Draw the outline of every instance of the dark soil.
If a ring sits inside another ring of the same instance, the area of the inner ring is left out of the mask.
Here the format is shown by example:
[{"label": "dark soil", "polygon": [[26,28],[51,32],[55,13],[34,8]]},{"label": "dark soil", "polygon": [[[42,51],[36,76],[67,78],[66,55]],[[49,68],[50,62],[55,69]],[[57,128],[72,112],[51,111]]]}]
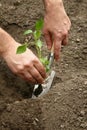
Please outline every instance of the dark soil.
[{"label": "dark soil", "polygon": [[[48,94],[43,97],[39,99],[30,99],[32,90],[32,85],[29,84],[13,74],[9,69],[3,59],[0,59],[0,130],[87,130],[87,12],[87,0],[64,0],[66,10],[72,22],[72,26],[70,34],[69,43],[67,46],[62,48],[61,57],[58,63],[55,63],[56,74],[53,85],[51,89]],[[33,29],[35,21],[41,17],[43,17],[44,11],[43,7],[42,0],[33,0],[35,1],[29,0],[0,0],[0,26],[8,32],[18,41],[23,42],[24,39],[23,35],[23,31],[29,28]]]}]

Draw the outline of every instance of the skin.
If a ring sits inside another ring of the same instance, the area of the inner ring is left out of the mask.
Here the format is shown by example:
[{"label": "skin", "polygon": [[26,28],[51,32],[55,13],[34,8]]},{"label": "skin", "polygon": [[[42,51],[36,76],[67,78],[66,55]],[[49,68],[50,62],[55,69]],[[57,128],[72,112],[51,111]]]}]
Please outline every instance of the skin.
[{"label": "skin", "polygon": [[[46,73],[45,69],[39,60],[32,52],[30,49],[26,49],[28,50],[24,53],[20,54],[16,54],[16,49],[17,51],[18,46],[22,45],[21,44],[17,42],[6,32],[1,28],[0,29],[0,54],[4,59],[11,70],[14,73],[26,80],[30,82],[35,84],[38,83],[43,83],[43,82],[46,77]],[[46,13],[44,19],[44,26],[43,31],[44,35],[48,48],[48,49],[52,49],[51,48],[54,42],[54,47],[55,59],[58,60],[60,51],[61,49],[61,44],[65,45],[66,43],[67,45],[68,37],[68,33],[71,24],[69,19],[64,9],[63,3],[62,0],[44,0],[45,10],[46,8]]]},{"label": "skin", "polygon": [[68,43],[68,34],[70,29],[71,23],[68,16],[67,15],[64,8],[62,0],[44,0],[45,7],[46,13],[44,19],[44,27],[43,31],[46,42],[48,49],[52,49],[51,48],[54,42],[54,47],[55,59],[58,60],[59,58],[60,53],[61,49],[61,46],[62,44],[65,45]]},{"label": "skin", "polygon": [[32,52],[30,49],[26,49],[28,50],[24,53],[20,54],[16,54],[16,51],[19,45],[20,46],[21,44],[16,42],[11,36],[2,29],[0,27],[0,54],[4,59],[7,63],[7,64],[12,71],[14,73],[26,80],[30,82],[35,84],[37,83],[41,83],[45,80],[43,79],[46,78],[46,74],[45,69],[39,60]]}]

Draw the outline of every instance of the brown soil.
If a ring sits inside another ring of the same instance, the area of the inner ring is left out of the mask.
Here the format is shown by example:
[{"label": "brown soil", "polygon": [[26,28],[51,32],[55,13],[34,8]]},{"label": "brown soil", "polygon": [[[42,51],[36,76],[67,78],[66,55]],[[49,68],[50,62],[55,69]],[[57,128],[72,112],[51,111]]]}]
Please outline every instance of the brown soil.
[{"label": "brown soil", "polygon": [[[39,99],[32,99],[28,98],[31,97],[32,85],[29,84],[13,74],[11,72],[4,61],[0,58],[0,130],[87,130],[87,12],[87,0],[65,0],[65,7],[68,14],[71,19],[72,23],[71,33],[70,36],[69,43],[66,47],[62,48],[61,58],[59,62],[55,64],[56,75],[54,81],[52,88],[48,93],[48,94],[43,97]],[[33,28],[35,22],[39,17],[43,16],[43,7],[42,0],[34,0],[34,2],[31,0],[0,0],[0,25],[8,32],[17,40],[23,42],[23,31],[29,28]]]}]

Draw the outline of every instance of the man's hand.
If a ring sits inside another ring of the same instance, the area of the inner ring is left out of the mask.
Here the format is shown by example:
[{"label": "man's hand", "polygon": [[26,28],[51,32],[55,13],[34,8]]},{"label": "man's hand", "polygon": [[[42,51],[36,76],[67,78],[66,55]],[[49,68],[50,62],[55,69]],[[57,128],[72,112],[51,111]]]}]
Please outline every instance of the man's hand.
[{"label": "man's hand", "polygon": [[15,41],[11,36],[2,29],[0,27],[0,54],[4,59],[8,65],[9,67],[12,71],[13,72],[21,77],[26,80],[30,82],[35,84],[38,83],[43,83],[44,79],[46,78],[46,74],[45,69],[37,57],[33,54],[31,50],[27,49],[28,50],[24,53],[20,54],[16,54],[16,51],[19,45],[20,47],[20,44]]},{"label": "man's hand", "polygon": [[21,77],[26,80],[32,83],[41,83],[45,80],[44,79],[46,76],[45,70],[43,66],[40,62],[38,58],[33,54],[31,50],[27,49],[28,50],[24,53],[20,54],[16,54],[16,50],[19,45],[20,47],[20,44],[19,43],[15,43],[13,46],[9,47],[9,50],[5,52],[3,56],[9,67],[13,72]]},{"label": "man's hand", "polygon": [[70,29],[71,23],[64,9],[63,3],[62,0],[44,0],[45,4],[46,12],[44,19],[44,27],[43,31],[46,42],[48,49],[51,49],[53,43],[54,43],[54,47],[55,59],[57,60],[59,59],[59,55],[61,48],[61,44],[66,45],[68,41],[68,33]]}]

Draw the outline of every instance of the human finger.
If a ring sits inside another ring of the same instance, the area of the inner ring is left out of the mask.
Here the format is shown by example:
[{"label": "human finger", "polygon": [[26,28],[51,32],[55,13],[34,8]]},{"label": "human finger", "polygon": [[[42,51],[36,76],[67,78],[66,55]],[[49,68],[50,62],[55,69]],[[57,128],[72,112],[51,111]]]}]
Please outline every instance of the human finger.
[{"label": "human finger", "polygon": [[54,55],[56,62],[59,58],[59,57],[61,49],[61,38],[58,36],[54,36]]},{"label": "human finger", "polygon": [[31,83],[36,84],[37,82],[37,80],[27,71],[23,73],[20,73],[19,75],[20,77],[25,80],[30,82]]},{"label": "human finger", "polygon": [[52,41],[50,32],[46,31],[44,32],[44,36],[48,49],[51,49],[52,45]]},{"label": "human finger", "polygon": [[66,45],[68,42],[68,33],[65,33],[63,36],[62,45]]},{"label": "human finger", "polygon": [[34,65],[31,70],[30,68],[28,71],[29,71],[29,72],[32,76],[37,82],[38,83],[43,83],[44,79],[39,72],[35,67]]},{"label": "human finger", "polygon": [[46,76],[46,71],[44,67],[40,61],[39,60],[34,62],[34,66],[40,74],[42,78],[43,77],[45,80]]},{"label": "human finger", "polygon": [[67,45],[68,41],[68,37],[65,37],[62,42],[62,45]]}]

